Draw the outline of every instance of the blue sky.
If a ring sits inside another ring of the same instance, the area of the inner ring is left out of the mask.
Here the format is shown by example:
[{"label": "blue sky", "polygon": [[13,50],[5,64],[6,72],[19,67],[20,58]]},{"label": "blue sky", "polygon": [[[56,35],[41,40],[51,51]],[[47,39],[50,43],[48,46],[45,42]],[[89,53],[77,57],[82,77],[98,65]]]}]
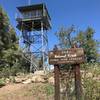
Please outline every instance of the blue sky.
[{"label": "blue sky", "polygon": [[[96,32],[94,37],[98,40],[100,40],[100,0],[31,0],[31,4],[38,3],[42,3],[40,2],[46,3],[47,7],[49,11],[49,13],[51,17],[52,28],[48,33],[49,44],[49,48],[52,48],[55,43],[56,45],[57,41],[57,40],[54,34],[54,33],[58,31],[58,30],[61,26],[68,27],[72,25],[73,24],[79,29],[84,30],[89,26],[93,27],[95,29],[95,33]],[[8,15],[10,19],[11,24],[13,25],[16,30],[17,30],[16,27],[15,15],[16,11],[16,7],[19,6],[27,5],[28,4],[28,0],[0,0],[0,4],[8,14]]]}]

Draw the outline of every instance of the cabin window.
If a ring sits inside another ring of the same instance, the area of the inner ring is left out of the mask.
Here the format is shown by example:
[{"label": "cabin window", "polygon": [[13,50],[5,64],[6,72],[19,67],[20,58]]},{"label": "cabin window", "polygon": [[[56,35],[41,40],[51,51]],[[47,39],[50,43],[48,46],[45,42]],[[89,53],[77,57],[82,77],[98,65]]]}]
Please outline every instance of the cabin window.
[{"label": "cabin window", "polygon": [[39,17],[43,16],[42,15],[42,11],[41,10],[37,10],[36,12],[36,16]]},{"label": "cabin window", "polygon": [[31,17],[34,17],[35,15],[35,11],[31,11]]},{"label": "cabin window", "polygon": [[40,10],[35,10],[31,12],[31,16],[34,17],[41,17],[42,15],[42,11]]},{"label": "cabin window", "polygon": [[30,12],[25,12],[21,15],[23,15],[23,18],[30,18]]},{"label": "cabin window", "polygon": [[28,18],[41,17],[42,15],[42,11],[40,10],[33,10],[35,11],[31,11],[22,13],[23,17],[24,18]]}]

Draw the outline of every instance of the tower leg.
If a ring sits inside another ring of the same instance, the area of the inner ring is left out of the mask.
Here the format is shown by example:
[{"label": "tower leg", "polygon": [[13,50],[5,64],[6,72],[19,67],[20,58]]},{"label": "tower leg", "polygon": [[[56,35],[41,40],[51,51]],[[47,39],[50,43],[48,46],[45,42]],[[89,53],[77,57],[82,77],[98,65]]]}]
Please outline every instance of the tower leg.
[{"label": "tower leg", "polygon": [[44,33],[43,26],[43,22],[41,20],[41,32],[42,44],[42,64],[44,72],[45,74],[46,68],[45,70],[44,59],[44,55],[45,57],[44,52]]}]

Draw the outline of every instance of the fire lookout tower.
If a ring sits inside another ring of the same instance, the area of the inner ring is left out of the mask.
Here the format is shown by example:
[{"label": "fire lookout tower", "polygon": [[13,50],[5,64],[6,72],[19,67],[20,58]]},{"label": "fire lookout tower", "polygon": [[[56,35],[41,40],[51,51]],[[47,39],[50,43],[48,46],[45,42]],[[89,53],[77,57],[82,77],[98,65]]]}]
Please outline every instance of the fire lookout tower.
[{"label": "fire lookout tower", "polygon": [[[21,32],[21,36],[20,40],[21,40],[23,44],[21,46],[25,47],[24,48],[23,50],[24,54],[24,58],[30,62],[30,71],[34,70],[38,70],[40,67],[44,69],[44,71],[46,67],[45,62],[46,62],[48,58],[47,54],[48,50],[48,41],[47,32],[51,27],[50,21],[51,19],[49,15],[48,11],[45,4],[41,3],[41,4],[30,5],[26,6],[17,7],[18,11],[19,11],[18,16],[16,19],[17,23],[17,27]],[[41,61],[41,66],[39,66],[39,64]]]}]

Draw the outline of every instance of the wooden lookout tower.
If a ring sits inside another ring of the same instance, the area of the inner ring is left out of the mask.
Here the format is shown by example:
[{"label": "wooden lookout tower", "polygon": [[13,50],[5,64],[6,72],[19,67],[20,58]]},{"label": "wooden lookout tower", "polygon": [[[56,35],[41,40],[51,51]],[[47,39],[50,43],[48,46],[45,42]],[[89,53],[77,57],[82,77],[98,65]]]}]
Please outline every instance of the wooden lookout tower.
[{"label": "wooden lookout tower", "polygon": [[20,40],[22,41],[21,46],[25,47],[24,48],[23,50],[25,54],[24,56],[30,63],[30,71],[32,71],[32,69],[39,69],[39,63],[41,59],[42,64],[42,68],[44,68],[44,71],[46,66],[45,63],[47,59],[48,41],[47,32],[51,27],[50,21],[51,19],[49,15],[48,11],[45,4],[41,3],[41,4],[30,5],[26,6],[17,7],[18,11],[18,15],[16,19],[17,23],[17,27],[21,32],[21,36]]}]

